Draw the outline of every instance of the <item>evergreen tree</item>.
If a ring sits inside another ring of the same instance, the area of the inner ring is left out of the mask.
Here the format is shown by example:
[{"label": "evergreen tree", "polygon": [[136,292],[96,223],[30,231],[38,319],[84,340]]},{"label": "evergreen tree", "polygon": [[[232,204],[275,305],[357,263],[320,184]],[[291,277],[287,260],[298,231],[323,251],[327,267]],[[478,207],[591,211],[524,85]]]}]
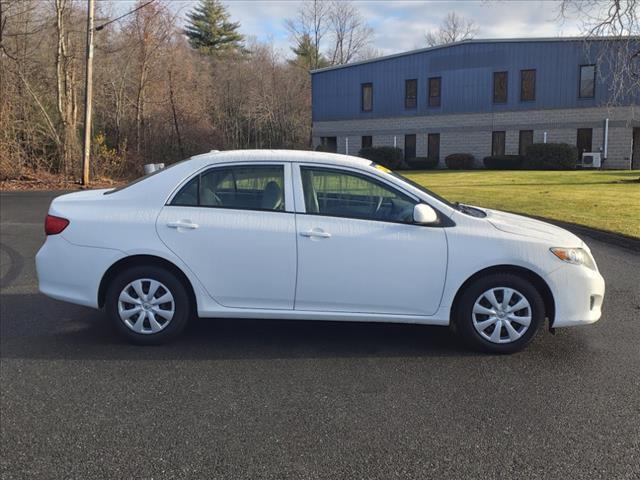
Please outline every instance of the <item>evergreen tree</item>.
[{"label": "evergreen tree", "polygon": [[188,24],[184,31],[192,47],[206,54],[211,55],[233,51],[245,52],[244,45],[244,36],[238,32],[240,22],[231,22],[229,14],[223,4],[218,0],[200,0],[200,4],[188,15]]},{"label": "evergreen tree", "polygon": [[310,70],[317,68],[322,68],[330,65],[329,64],[328,60],[318,52],[309,34],[305,33],[302,36],[296,46],[290,48],[296,56],[292,63],[300,67]]}]

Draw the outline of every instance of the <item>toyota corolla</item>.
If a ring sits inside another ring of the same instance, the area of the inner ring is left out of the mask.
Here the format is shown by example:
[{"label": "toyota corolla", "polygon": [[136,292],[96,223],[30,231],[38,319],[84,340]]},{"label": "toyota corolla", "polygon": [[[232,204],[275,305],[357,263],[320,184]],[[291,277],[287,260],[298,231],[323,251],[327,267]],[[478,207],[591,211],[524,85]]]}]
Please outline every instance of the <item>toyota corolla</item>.
[{"label": "toyota corolla", "polygon": [[587,245],[575,235],[547,223],[499,211],[451,203],[403,177],[369,161],[354,157],[318,152],[256,150],[217,152],[196,156],[146,176],[122,188],[76,192],[54,198],[45,221],[46,240],[36,257],[40,291],[50,297],[94,308],[104,308],[114,327],[129,340],[141,344],[161,343],[178,336],[192,316],[209,317],[416,323],[453,327],[471,346],[492,352],[508,353],[522,349],[545,323],[551,328],[591,324],[600,318],[605,284]]}]

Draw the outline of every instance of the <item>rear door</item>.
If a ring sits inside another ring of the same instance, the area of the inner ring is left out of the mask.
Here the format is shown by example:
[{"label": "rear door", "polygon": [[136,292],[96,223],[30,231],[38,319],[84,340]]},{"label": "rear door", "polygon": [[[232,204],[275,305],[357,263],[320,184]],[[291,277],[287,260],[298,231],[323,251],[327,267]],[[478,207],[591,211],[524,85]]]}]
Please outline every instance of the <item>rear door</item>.
[{"label": "rear door", "polygon": [[224,306],[246,308],[292,309],[295,291],[296,257],[295,221],[291,188],[291,169],[289,163],[263,164],[242,164],[211,167],[197,175],[185,184],[163,209],[157,220],[157,230],[162,242],[188,265],[216,301]]},{"label": "rear door", "polygon": [[443,227],[415,226],[412,222],[413,207],[418,200],[386,183],[363,173],[338,167],[293,164],[296,187],[296,205],[305,206],[297,214],[298,270],[295,309],[302,310],[411,315],[432,315],[438,310],[444,285],[447,262],[447,243]]}]

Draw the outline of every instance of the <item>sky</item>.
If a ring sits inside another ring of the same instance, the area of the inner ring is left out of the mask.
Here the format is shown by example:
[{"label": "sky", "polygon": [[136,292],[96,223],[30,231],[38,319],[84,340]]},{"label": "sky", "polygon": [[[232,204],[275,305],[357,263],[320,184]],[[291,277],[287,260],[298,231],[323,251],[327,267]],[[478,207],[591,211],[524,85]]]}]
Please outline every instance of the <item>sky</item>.
[{"label": "sky", "polygon": [[[374,31],[372,47],[380,53],[385,55],[427,46],[424,40],[424,32],[437,28],[448,12],[454,12],[475,22],[479,29],[476,38],[503,38],[573,36],[581,34],[580,22],[575,19],[559,21],[558,2],[551,0],[466,0],[444,1],[402,0],[354,0],[355,4]],[[285,55],[289,54],[290,39],[284,24],[284,19],[293,17],[301,2],[297,0],[223,0],[233,20],[241,23],[240,30],[246,37],[254,37],[261,41],[271,40]],[[172,3],[171,8],[184,14],[197,4],[197,0],[160,0]],[[135,4],[134,0],[120,0],[119,10],[125,11]]]}]

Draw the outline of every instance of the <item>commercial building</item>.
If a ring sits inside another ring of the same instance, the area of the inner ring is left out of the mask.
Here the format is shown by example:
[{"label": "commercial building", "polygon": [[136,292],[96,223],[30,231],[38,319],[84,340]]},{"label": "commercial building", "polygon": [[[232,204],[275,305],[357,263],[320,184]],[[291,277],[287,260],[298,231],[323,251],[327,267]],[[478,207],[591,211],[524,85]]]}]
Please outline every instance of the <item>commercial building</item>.
[{"label": "commercial building", "polygon": [[357,154],[362,146],[396,146],[402,148],[406,158],[423,157],[438,158],[443,167],[445,156],[452,153],[472,153],[480,162],[484,156],[523,153],[529,144],[543,142],[560,142],[576,145],[580,152],[600,152],[603,168],[640,168],[640,91],[628,91],[623,98],[613,98],[611,62],[603,61],[603,50],[611,45],[612,40],[588,40],[580,38],[546,38],[542,39],[473,40],[417,50],[345,65],[312,71],[313,143],[341,153]]}]

